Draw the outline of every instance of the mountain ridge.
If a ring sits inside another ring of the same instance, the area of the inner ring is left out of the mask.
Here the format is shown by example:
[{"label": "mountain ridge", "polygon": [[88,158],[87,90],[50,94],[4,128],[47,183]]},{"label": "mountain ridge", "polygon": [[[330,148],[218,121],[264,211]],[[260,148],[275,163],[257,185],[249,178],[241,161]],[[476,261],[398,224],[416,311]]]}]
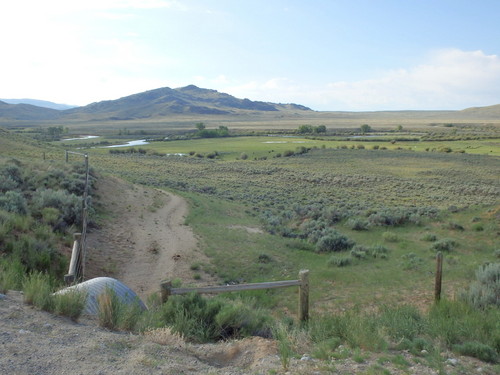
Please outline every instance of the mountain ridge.
[{"label": "mountain ridge", "polygon": [[[253,101],[247,98],[241,99],[226,93],[222,93],[212,89],[200,88],[194,85],[190,85],[178,88],[165,87],[149,90],[115,99],[96,102],[83,106],[60,110],[61,109],[47,108],[25,103],[13,104],[0,100],[0,121],[43,121],[47,120],[62,121],[91,121],[161,119],[169,116],[200,115],[237,115],[244,114],[248,115],[269,114],[291,114],[324,113],[354,115],[373,115],[377,116],[385,114],[392,116],[399,113],[408,115],[427,116],[441,115],[446,113],[453,114],[465,119],[475,117],[494,119],[500,117],[500,104],[484,107],[472,107],[461,110],[433,111],[376,111],[368,112],[324,111],[318,112],[299,104],[290,103],[286,104],[257,101]],[[31,99],[11,99],[7,101],[19,101],[24,100],[33,103],[52,103]]]}]

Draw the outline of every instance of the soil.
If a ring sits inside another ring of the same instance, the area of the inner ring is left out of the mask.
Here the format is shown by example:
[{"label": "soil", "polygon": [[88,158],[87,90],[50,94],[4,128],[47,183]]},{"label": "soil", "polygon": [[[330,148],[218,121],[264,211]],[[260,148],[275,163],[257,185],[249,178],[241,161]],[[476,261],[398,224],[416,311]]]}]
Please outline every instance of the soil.
[{"label": "soil", "polygon": [[148,296],[160,290],[160,283],[164,280],[180,279],[184,284],[200,285],[215,283],[208,275],[204,275],[203,281],[194,279],[194,273],[190,268],[193,263],[210,262],[198,248],[197,241],[190,227],[184,224],[188,209],[187,202],[182,198],[164,191],[127,183],[116,178],[108,177],[99,179],[96,189],[101,210],[108,216],[100,220],[99,228],[90,230],[87,237],[87,263],[84,277],[88,279],[100,276],[106,276],[116,278],[131,288],[146,302]]},{"label": "soil", "polygon": [[[22,292],[10,291],[5,295],[0,295],[0,375],[24,375],[93,374],[97,375],[118,374],[225,374],[229,375],[250,374],[414,374],[425,375],[438,374],[437,370],[425,366],[423,361],[405,352],[376,354],[366,353],[361,360],[353,361],[354,355],[344,359],[322,361],[311,358],[307,353],[290,359],[288,369],[283,369],[275,341],[258,337],[213,344],[198,345],[187,343],[166,328],[140,335],[109,331],[99,327],[95,318],[84,316],[76,322],[41,311],[23,303]],[[195,284],[190,266],[195,262],[209,262],[197,247],[197,239],[184,223],[188,208],[187,203],[180,197],[161,191],[127,183],[117,179],[107,177],[100,179],[97,188],[101,207],[107,216],[99,228],[93,229],[88,238],[88,262],[85,277],[108,276],[115,277],[130,287],[143,298],[158,291],[160,282],[165,279],[180,279],[189,284]],[[450,355],[452,362],[444,364],[445,372],[457,374],[495,374],[495,368],[474,359]],[[390,361],[381,361],[381,356],[389,357],[402,356],[409,364],[402,366]],[[204,278],[199,284],[213,284],[217,281]]]}]

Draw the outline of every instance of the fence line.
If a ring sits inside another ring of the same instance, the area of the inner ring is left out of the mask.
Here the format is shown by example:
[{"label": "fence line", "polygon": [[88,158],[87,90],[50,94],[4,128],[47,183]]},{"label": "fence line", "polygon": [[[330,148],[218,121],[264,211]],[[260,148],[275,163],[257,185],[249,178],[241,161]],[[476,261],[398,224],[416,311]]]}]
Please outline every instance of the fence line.
[{"label": "fence line", "polygon": [[64,277],[65,284],[71,284],[83,280],[85,274],[86,252],[87,254],[86,244],[88,217],[88,196],[90,179],[89,172],[89,163],[88,154],[86,154],[65,150],[65,159],[68,164],[69,160],[69,154],[74,154],[84,156],[85,160],[85,180],[84,191],[82,199],[82,217],[81,215],[82,228],[81,233],[74,233],[74,242],[72,250],[72,254],[68,273]]},{"label": "fence line", "polygon": [[298,316],[300,321],[306,321],[309,317],[309,270],[301,270],[299,273],[299,280],[292,280],[268,282],[246,284],[242,284],[218,286],[203,287],[185,288],[172,288],[172,281],[165,281],[160,284],[161,296],[162,303],[165,303],[168,299],[170,295],[179,295],[193,292],[203,294],[213,294],[229,292],[281,288],[295,286],[299,286],[299,309]]}]

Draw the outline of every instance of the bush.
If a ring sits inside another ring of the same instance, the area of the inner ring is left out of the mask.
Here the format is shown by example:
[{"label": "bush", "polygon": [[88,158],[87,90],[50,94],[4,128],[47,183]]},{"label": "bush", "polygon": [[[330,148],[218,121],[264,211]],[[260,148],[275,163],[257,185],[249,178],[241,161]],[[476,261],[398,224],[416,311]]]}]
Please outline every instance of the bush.
[{"label": "bush", "polygon": [[0,257],[0,293],[5,293],[9,290],[21,290],[26,270],[24,266],[18,258],[13,258],[1,259]]},{"label": "bush", "polygon": [[430,233],[426,233],[422,238],[422,242],[423,241],[433,242],[437,240],[437,236],[434,234]]},{"label": "bush", "polygon": [[398,242],[399,240],[399,238],[397,234],[393,232],[385,232],[383,233],[382,234],[382,238],[387,242]]},{"label": "bush", "polygon": [[111,288],[106,288],[104,292],[100,294],[97,298],[98,304],[98,320],[99,326],[113,330],[117,330],[120,316],[123,306],[118,297],[115,291]]},{"label": "bush", "polygon": [[463,355],[477,358],[483,361],[493,363],[497,363],[498,359],[498,355],[494,349],[488,345],[483,344],[479,342],[465,342],[465,343],[453,346],[453,350]]},{"label": "bush", "polygon": [[207,342],[223,339],[244,337],[250,335],[257,335],[269,336],[269,318],[251,303],[239,301],[226,302],[225,300],[215,298],[206,299],[198,294],[192,293],[187,295],[178,295],[170,297],[166,304],[161,309],[161,323],[170,326],[173,333],[177,333],[186,339],[196,342]]},{"label": "bush", "polygon": [[368,230],[368,222],[365,220],[364,220],[357,218],[352,218],[347,221],[347,225],[350,229],[358,231]]},{"label": "bush", "polygon": [[431,249],[437,252],[438,251],[449,252],[456,248],[457,244],[457,242],[451,239],[443,239],[436,242],[432,245]]},{"label": "bush", "polygon": [[388,256],[389,251],[385,246],[381,245],[374,245],[374,246],[370,248],[369,252],[372,257],[376,258],[387,259],[387,254]]},{"label": "bush", "polygon": [[40,272],[33,272],[24,280],[23,284],[24,302],[33,305],[38,308],[50,312],[54,311],[54,299],[52,298],[53,286],[52,280],[48,274]]},{"label": "bush", "polygon": [[16,191],[8,191],[4,194],[0,194],[0,209],[10,212],[25,215],[28,211],[27,204],[26,200],[22,194]]},{"label": "bush", "polygon": [[80,317],[85,307],[87,295],[84,291],[72,290],[65,293],[60,293],[53,295],[54,303],[54,312],[59,315],[68,317],[75,321]]},{"label": "bush", "polygon": [[463,291],[460,295],[461,299],[466,301],[476,308],[485,308],[489,306],[495,306],[500,307],[500,263],[491,263],[493,264],[488,264],[481,267],[476,271],[476,281],[472,282],[467,290]]},{"label": "bush", "polygon": [[352,264],[352,258],[349,256],[333,256],[327,261],[328,266],[344,267],[349,265]]},{"label": "bush", "polygon": [[316,252],[336,252],[344,250],[348,250],[354,246],[354,242],[344,235],[333,230],[331,230],[319,239],[316,245]]}]

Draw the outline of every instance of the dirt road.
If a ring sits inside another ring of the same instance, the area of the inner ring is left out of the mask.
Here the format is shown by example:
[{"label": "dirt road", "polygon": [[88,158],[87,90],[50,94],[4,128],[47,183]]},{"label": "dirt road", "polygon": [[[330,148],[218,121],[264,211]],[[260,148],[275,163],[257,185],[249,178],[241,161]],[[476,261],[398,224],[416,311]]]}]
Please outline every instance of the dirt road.
[{"label": "dirt road", "polygon": [[[116,278],[131,288],[144,300],[149,295],[159,290],[160,281],[167,279],[180,279],[186,283],[194,283],[193,272],[189,267],[195,262],[203,262],[208,261],[203,253],[198,250],[197,241],[190,227],[184,224],[188,209],[187,202],[181,197],[159,190],[131,184],[115,178],[106,177],[99,180],[96,192],[103,210],[108,217],[101,221],[100,227],[89,232],[87,239],[87,247],[88,251],[85,277],[109,276]],[[209,281],[204,277],[204,283]]]}]

